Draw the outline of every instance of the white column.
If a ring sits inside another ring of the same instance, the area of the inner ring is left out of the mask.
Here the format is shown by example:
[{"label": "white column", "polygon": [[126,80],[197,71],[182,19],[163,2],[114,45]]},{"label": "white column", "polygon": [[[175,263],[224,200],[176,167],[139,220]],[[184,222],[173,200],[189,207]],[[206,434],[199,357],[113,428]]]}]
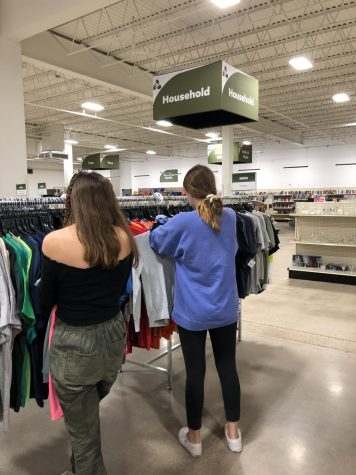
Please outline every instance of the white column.
[{"label": "white column", "polygon": [[232,183],[233,161],[233,126],[223,126],[222,129],[222,188],[222,192],[223,196],[230,195],[232,194]]},{"label": "white column", "polygon": [[22,65],[20,45],[5,38],[0,35],[0,123],[1,127],[0,140],[0,197],[16,196],[16,184],[27,183],[27,167],[26,144],[25,122]]},{"label": "white column", "polygon": [[64,152],[68,155],[68,159],[64,160],[64,186],[67,187],[73,175],[74,171],[73,160],[73,156],[72,145],[70,144],[65,143]]}]

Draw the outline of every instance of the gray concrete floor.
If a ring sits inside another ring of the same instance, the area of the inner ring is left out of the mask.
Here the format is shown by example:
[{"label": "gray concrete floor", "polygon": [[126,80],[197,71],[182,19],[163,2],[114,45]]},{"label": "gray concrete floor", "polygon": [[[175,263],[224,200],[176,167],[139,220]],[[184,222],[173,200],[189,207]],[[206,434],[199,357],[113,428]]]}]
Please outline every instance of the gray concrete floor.
[{"label": "gray concrete floor", "polygon": [[[263,295],[250,297],[243,302],[243,340],[238,346],[238,364],[242,390],[242,413],[241,424],[244,446],[242,454],[236,455],[229,452],[223,440],[223,411],[220,389],[209,345],[203,436],[203,457],[194,460],[176,443],[176,432],[185,421],[184,402],[184,370],[180,349],[174,353],[174,392],[166,391],[164,376],[127,366],[127,370],[119,376],[112,393],[101,405],[103,450],[109,475],[145,475],[194,473],[199,474],[282,475],[356,475],[356,411],[354,385],[356,371],[356,295],[354,286],[288,280],[287,269],[293,252],[292,233],[286,224],[281,224],[282,250],[276,255],[273,270],[273,282]],[[0,433],[0,475],[57,475],[68,468],[69,447],[62,421],[50,422],[47,408],[39,409],[32,402],[26,409],[12,416],[12,428],[10,433]],[[140,359],[149,358],[153,354],[140,350],[134,357]]]}]

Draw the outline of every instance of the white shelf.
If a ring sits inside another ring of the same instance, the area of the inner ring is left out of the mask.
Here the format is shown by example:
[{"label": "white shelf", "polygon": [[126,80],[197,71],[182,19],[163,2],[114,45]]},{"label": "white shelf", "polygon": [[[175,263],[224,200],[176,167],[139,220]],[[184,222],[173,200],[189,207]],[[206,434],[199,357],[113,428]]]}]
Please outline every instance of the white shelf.
[{"label": "white shelf", "polygon": [[356,272],[346,271],[338,271],[326,270],[317,268],[303,267],[302,267],[293,266],[289,267],[289,270],[295,271],[306,272],[324,274],[336,275],[349,276],[355,276],[356,278]]},{"label": "white shelf", "polygon": [[320,214],[319,215],[315,214],[295,214],[292,216],[298,217],[317,218],[331,217],[334,218],[356,218],[356,215],[340,215],[336,214],[332,215]]},{"label": "white shelf", "polygon": [[307,245],[320,246],[339,247],[356,248],[356,244],[332,243],[313,242],[299,241],[293,241],[293,243],[299,245]]}]

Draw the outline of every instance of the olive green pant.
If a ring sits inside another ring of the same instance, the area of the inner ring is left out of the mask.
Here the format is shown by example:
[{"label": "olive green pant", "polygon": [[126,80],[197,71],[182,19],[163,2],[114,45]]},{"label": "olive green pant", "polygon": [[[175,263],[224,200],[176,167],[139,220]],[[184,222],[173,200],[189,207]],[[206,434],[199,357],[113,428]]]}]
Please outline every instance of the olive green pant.
[{"label": "olive green pant", "polygon": [[66,428],[69,434],[72,448],[72,471],[79,475],[107,475],[103,460],[101,450],[99,403],[109,392],[116,379],[117,375],[122,363],[125,344],[126,328],[124,319],[121,313],[116,318],[100,324],[88,326],[70,326],[57,319],[50,350],[50,371],[56,393],[63,411]]}]

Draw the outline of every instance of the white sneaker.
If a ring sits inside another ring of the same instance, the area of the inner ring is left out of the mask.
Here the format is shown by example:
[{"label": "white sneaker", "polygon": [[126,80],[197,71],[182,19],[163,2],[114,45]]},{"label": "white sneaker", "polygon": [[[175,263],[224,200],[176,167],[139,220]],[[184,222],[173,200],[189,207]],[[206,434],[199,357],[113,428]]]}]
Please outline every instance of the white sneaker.
[{"label": "white sneaker", "polygon": [[242,438],[241,433],[239,428],[238,430],[239,438],[237,439],[233,439],[229,438],[227,428],[227,423],[225,426],[225,435],[230,451],[234,452],[239,453],[242,451]]},{"label": "white sneaker", "polygon": [[202,446],[201,442],[199,443],[192,443],[188,438],[189,427],[184,427],[179,430],[178,435],[178,439],[181,445],[189,452],[191,456],[196,457],[200,457],[202,453]]}]

